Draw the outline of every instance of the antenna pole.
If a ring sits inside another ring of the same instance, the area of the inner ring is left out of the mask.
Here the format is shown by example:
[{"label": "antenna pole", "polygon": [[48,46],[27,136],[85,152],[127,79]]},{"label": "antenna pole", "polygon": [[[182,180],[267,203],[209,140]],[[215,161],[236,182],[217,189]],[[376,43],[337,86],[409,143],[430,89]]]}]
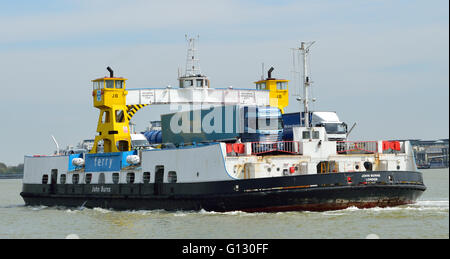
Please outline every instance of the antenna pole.
[{"label": "antenna pole", "polygon": [[304,87],[303,92],[304,96],[303,100],[304,104],[305,122],[305,126],[309,128],[310,127],[309,114],[309,89],[311,82],[309,77],[307,64],[309,53],[310,47],[316,42],[314,41],[312,42],[301,42],[301,46],[299,50],[301,50],[303,57],[303,85]]},{"label": "antenna pole", "polygon": [[264,62],[262,62],[262,69],[261,80],[264,80]]}]

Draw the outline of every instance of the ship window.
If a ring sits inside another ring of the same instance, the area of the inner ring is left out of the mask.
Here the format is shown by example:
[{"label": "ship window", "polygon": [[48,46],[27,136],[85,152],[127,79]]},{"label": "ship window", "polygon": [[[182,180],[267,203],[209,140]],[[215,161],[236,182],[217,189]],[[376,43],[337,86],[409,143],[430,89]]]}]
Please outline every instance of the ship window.
[{"label": "ship window", "polygon": [[104,87],[104,81],[96,81],[98,82],[94,82],[94,89],[99,90],[99,89],[103,89]]},{"label": "ship window", "polygon": [[123,81],[121,80],[116,80],[115,83],[115,88],[118,89],[122,89],[123,87]]},{"label": "ship window", "polygon": [[112,80],[106,80],[106,88],[114,88],[114,81]]},{"label": "ship window", "polygon": [[60,182],[61,184],[65,184],[66,182],[66,175],[65,174],[61,174],[60,177]]},{"label": "ship window", "polygon": [[104,184],[105,182],[105,174],[104,173],[100,173],[98,181],[99,184]]},{"label": "ship window", "polygon": [[186,80],[184,81],[183,82],[183,86],[185,87],[189,87],[193,86],[193,80]]},{"label": "ship window", "polygon": [[258,90],[258,85],[259,85],[259,90],[266,90],[266,83],[260,83],[260,84],[257,84],[257,88]]},{"label": "ship window", "polygon": [[277,90],[287,90],[287,82],[277,82]]},{"label": "ship window", "polygon": [[135,174],[131,172],[132,173],[127,173],[127,177],[126,179],[127,183],[132,183],[130,184],[134,183],[135,178]]},{"label": "ship window", "polygon": [[96,90],[98,89],[98,82],[93,82],[93,89]]},{"label": "ship window", "polygon": [[310,137],[310,132],[308,131],[303,131],[302,134],[302,138],[305,139],[309,139]]},{"label": "ship window", "polygon": [[312,134],[313,132],[313,137],[311,138],[315,139],[319,139],[319,131],[313,131]]},{"label": "ship window", "polygon": [[143,182],[145,183],[149,183],[150,181],[150,172],[144,172],[143,175]]},{"label": "ship window", "polygon": [[92,174],[86,174],[85,178],[85,182],[86,184],[90,184],[92,179]]},{"label": "ship window", "polygon": [[196,82],[196,86],[198,87],[202,87],[203,85],[203,80],[201,79],[197,79]]},{"label": "ship window", "polygon": [[79,182],[79,174],[73,174],[72,179],[72,183],[74,184],[78,184]]},{"label": "ship window", "polygon": [[168,182],[171,183],[176,183],[177,181],[177,175],[175,171],[169,171],[168,174]]},{"label": "ship window", "polygon": [[115,184],[119,183],[119,173],[113,173],[112,176],[113,183]]},{"label": "ship window", "polygon": [[119,123],[124,122],[124,114],[123,110],[116,110],[115,112],[116,118],[116,122]]},{"label": "ship window", "polygon": [[48,175],[46,174],[44,174],[42,178],[42,184],[47,184],[48,182]]}]

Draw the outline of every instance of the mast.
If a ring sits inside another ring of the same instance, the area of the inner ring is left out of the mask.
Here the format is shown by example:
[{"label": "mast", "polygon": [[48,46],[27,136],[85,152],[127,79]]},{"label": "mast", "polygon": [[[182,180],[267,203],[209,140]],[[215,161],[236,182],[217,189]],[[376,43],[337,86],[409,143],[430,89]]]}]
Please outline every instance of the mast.
[{"label": "mast", "polygon": [[301,47],[298,49],[301,51],[303,58],[303,93],[304,97],[303,100],[304,106],[305,122],[305,126],[309,128],[310,127],[309,114],[309,89],[311,82],[309,77],[307,64],[309,53],[310,47],[316,42],[314,41],[312,42],[301,42]]},{"label": "mast", "polygon": [[188,49],[187,54],[186,65],[185,76],[193,76],[200,75],[201,71],[198,57],[196,56],[197,52],[196,46],[196,42],[199,38],[199,36],[197,36],[197,38],[190,37],[189,39],[187,35],[185,35],[186,39],[188,43]]},{"label": "mast", "polygon": [[209,88],[210,84],[209,79],[201,72],[197,49],[197,42],[199,38],[198,34],[196,38],[190,37],[186,34],[185,36],[188,43],[186,62],[185,74],[181,76],[181,71],[178,72],[178,79],[180,88]]}]

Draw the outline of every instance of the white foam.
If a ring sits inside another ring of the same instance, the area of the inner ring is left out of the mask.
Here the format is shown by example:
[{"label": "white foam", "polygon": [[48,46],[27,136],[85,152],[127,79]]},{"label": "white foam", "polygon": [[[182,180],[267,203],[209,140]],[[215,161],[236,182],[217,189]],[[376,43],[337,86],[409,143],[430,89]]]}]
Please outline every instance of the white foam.
[{"label": "white foam", "polygon": [[108,213],[112,212],[109,210],[97,207],[93,208],[94,211],[102,213]]}]

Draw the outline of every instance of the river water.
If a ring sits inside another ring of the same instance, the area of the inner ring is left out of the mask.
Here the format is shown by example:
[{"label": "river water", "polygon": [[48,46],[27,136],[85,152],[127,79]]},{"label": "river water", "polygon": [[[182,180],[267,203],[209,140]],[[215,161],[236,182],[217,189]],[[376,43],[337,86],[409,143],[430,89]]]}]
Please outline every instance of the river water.
[{"label": "river water", "polygon": [[25,206],[19,194],[22,186],[21,180],[13,179],[0,180],[0,238],[5,239],[40,238],[91,238],[95,239],[112,238],[191,239],[320,239],[350,238],[354,239],[377,238],[401,239],[405,238],[422,239],[449,239],[449,168],[422,170],[425,184],[428,188],[416,204],[387,208],[376,208],[366,209],[348,208],[344,210],[324,212],[245,213],[240,211],[223,213],[202,211],[198,212],[134,211],[119,212],[97,208],[92,209],[82,208],[67,208],[36,206]]}]

